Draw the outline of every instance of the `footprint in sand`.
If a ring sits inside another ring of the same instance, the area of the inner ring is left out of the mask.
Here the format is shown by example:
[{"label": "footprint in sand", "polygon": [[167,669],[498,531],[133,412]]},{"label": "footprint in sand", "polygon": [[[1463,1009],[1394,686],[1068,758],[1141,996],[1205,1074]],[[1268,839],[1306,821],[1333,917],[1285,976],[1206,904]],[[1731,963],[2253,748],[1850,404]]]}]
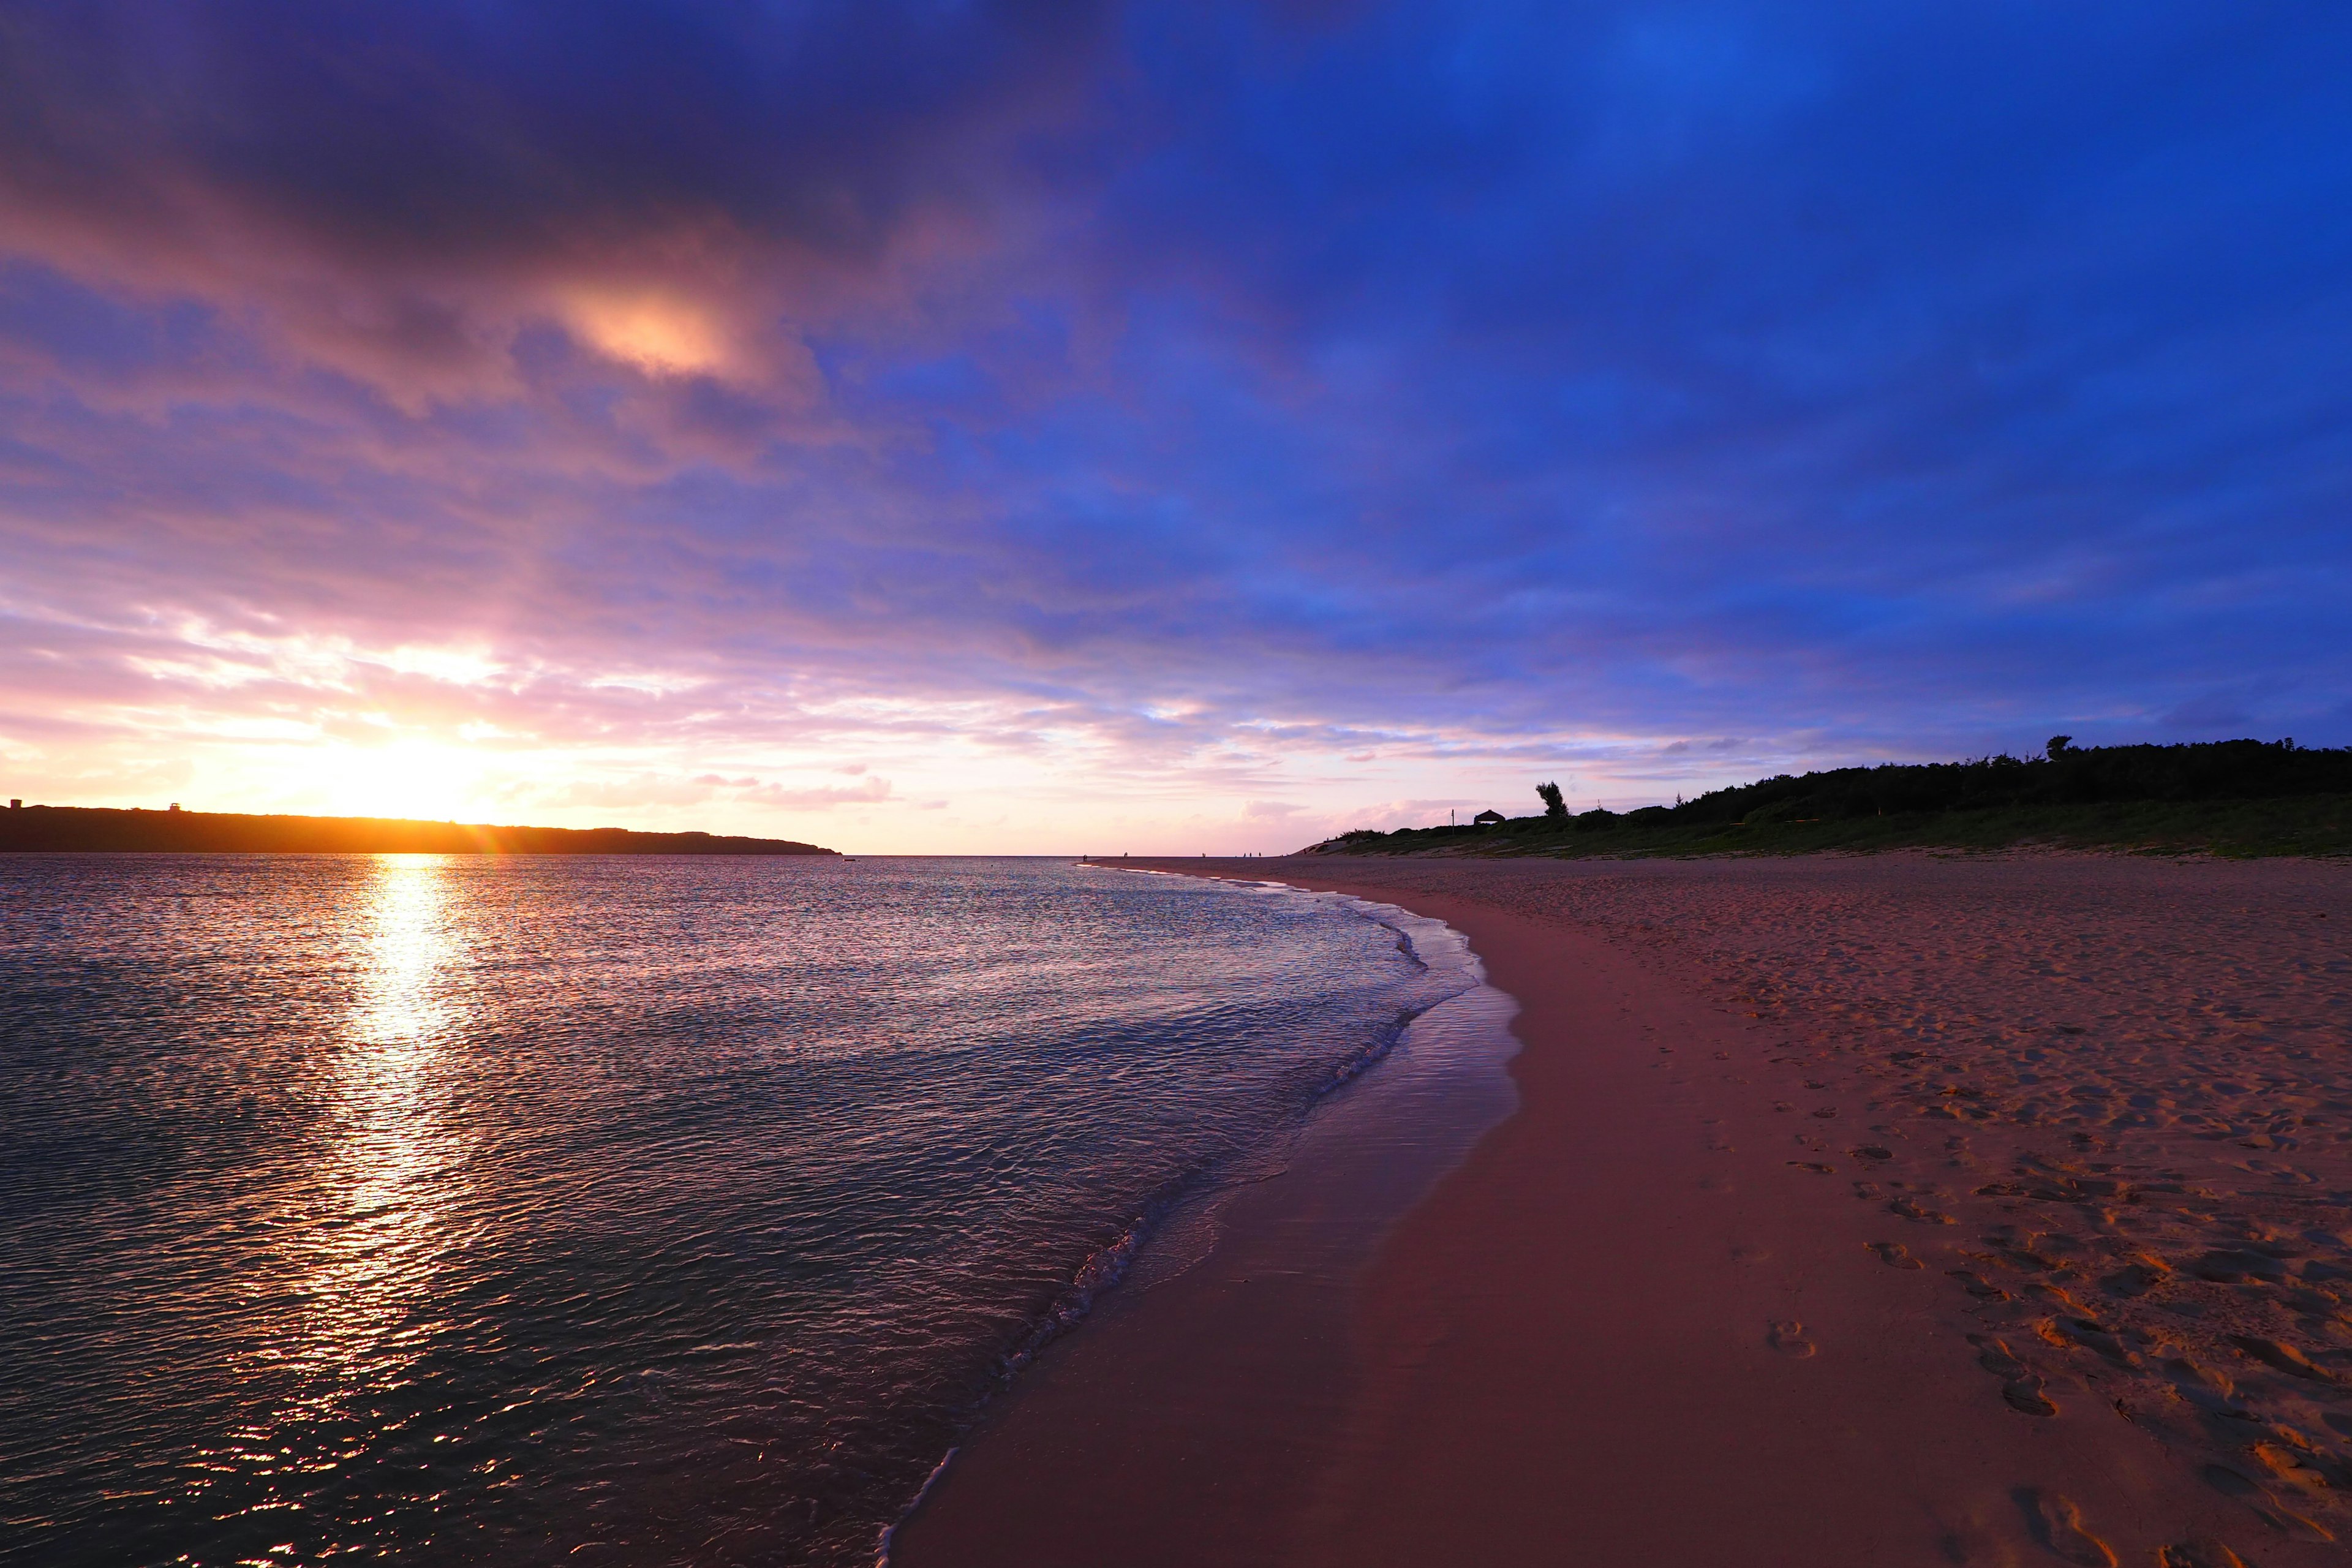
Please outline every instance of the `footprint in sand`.
[{"label": "footprint in sand", "polygon": [[[2302,1447],[2291,1447],[2276,1442],[2257,1442],[2246,1452],[2279,1479],[2288,1482],[2313,1495],[2324,1494],[2331,1489],[2331,1480],[2314,1462],[2314,1457]],[[2273,1428],[2279,1434],[2294,1437],[2302,1445],[2308,1442],[2291,1428]]]},{"label": "footprint in sand", "polygon": [[2058,1407],[2047,1395],[2045,1384],[2039,1374],[2029,1373],[2004,1383],[2000,1392],[2004,1402],[2021,1413],[2039,1417],[2055,1417],[2059,1413]]},{"label": "footprint in sand", "polygon": [[2005,1402],[2021,1413],[2042,1417],[2053,1417],[2059,1414],[2058,1407],[2046,1396],[2044,1382],[2000,1339],[1971,1335],[1969,1342],[1978,1348],[1980,1366],[2003,1380],[2001,1394]]},{"label": "footprint in sand", "polygon": [[2006,1300],[2011,1299],[2008,1291],[1986,1279],[1980,1275],[1969,1270],[1957,1269],[1947,1271],[1969,1295],[1987,1300]]},{"label": "footprint in sand", "polygon": [[2227,1545],[2210,1537],[2200,1537],[2162,1547],[2158,1557],[2158,1568],[2247,1568],[2243,1560]]},{"label": "footprint in sand", "polygon": [[1804,1334],[1802,1323],[1794,1320],[1779,1320],[1769,1322],[1766,1342],[1771,1348],[1793,1358],[1807,1358],[1815,1354],[1817,1346]]},{"label": "footprint in sand", "polygon": [[2099,1282],[2102,1289],[2111,1295],[2128,1300],[2146,1295],[2163,1282],[2172,1270],[2161,1259],[2143,1254],[2139,1260],[2101,1279]]},{"label": "footprint in sand", "polygon": [[1911,1257],[1904,1244],[1889,1241],[1865,1243],[1866,1247],[1875,1253],[1882,1263],[1894,1268],[1908,1269],[1918,1269],[1924,1267],[1920,1261]]},{"label": "footprint in sand", "polygon": [[1795,1168],[1817,1173],[1825,1174],[1834,1173],[1834,1167],[1830,1164],[1813,1162],[1790,1161],[1789,1164]]},{"label": "footprint in sand", "polygon": [[2028,1489],[2018,1493],[2018,1500],[2027,1516],[2028,1525],[2035,1539],[2059,1558],[2084,1568],[2115,1568],[2118,1561],[2111,1548],[2085,1528],[2079,1508],[2063,1496]]},{"label": "footprint in sand", "polygon": [[2270,1340],[2248,1335],[2231,1334],[2227,1336],[2230,1342],[2244,1353],[2281,1372],[2314,1382],[2333,1383],[2338,1381],[2334,1373],[2315,1364],[2299,1349]]},{"label": "footprint in sand", "polygon": [[1925,1206],[1909,1197],[1902,1197],[1887,1205],[1890,1212],[1918,1223],[1938,1225],[1950,1225],[1956,1223],[1950,1215]]},{"label": "footprint in sand", "polygon": [[2222,1464],[2207,1464],[2201,1477],[2209,1486],[2249,1508],[2273,1528],[2287,1535],[2308,1541],[2333,1541],[2332,1531],[2284,1507],[2251,1479]]},{"label": "footprint in sand", "polygon": [[2237,1402],[2235,1384],[2227,1373],[2183,1356],[2167,1360],[2162,1368],[2172,1383],[2174,1395],[2207,1413],[2231,1418],[2248,1418],[2246,1410]]}]

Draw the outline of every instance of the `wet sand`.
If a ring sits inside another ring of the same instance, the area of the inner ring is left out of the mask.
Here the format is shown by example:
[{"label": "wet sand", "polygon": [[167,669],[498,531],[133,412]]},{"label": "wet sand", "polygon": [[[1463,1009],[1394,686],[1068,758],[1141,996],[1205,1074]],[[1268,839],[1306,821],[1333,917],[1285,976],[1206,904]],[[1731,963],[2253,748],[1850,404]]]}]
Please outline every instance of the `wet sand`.
[{"label": "wet sand", "polygon": [[1170,863],[1385,898],[1466,932],[1496,984],[1517,999],[1519,1106],[1302,1318],[1206,1315],[1168,1293],[1144,1293],[1113,1332],[1080,1331],[1008,1398],[902,1535],[900,1563],[1639,1562],[1664,1563],[2218,1563],[2339,1562],[2352,1518],[2352,866],[2054,857],[1913,856],[1650,863],[1335,859]]}]

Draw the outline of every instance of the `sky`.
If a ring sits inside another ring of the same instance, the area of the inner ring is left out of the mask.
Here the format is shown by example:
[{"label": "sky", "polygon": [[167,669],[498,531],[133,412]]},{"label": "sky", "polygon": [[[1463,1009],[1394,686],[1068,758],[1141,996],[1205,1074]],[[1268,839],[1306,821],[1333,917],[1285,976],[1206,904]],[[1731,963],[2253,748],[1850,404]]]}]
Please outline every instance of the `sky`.
[{"label": "sky", "polygon": [[1055,3],[98,0],[0,6],[0,794],[58,804],[334,812],[762,833],[866,852],[1282,852],[1342,829],[1538,810],[1532,785],[1557,778],[1574,806],[1637,805],[1788,770],[2120,742],[2352,734],[2352,9],[2250,0],[1938,4]]}]

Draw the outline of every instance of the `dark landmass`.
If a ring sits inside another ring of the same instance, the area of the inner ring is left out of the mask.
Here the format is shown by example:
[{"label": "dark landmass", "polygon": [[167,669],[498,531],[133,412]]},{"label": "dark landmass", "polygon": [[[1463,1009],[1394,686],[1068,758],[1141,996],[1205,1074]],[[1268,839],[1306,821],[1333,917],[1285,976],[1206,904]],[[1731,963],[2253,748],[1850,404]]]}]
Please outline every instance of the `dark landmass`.
[{"label": "dark landmass", "polygon": [[1991,849],[2029,845],[2170,853],[2203,851],[2232,856],[2352,853],[2352,749],[2313,749],[2247,740],[2219,742],[2075,749],[2054,741],[2046,757],[2020,759],[2004,755],[1946,764],[1887,764],[1777,777],[1716,791],[1672,806],[1521,817],[1489,826],[1350,832],[1302,853],[1536,855],[1570,858],[1866,850],[1916,847]]},{"label": "dark landmass", "polygon": [[833,856],[839,852],[799,842],[693,832],[638,832],[618,828],[572,829],[356,817],[277,816],[35,805],[0,811],[0,852],[362,853]]}]

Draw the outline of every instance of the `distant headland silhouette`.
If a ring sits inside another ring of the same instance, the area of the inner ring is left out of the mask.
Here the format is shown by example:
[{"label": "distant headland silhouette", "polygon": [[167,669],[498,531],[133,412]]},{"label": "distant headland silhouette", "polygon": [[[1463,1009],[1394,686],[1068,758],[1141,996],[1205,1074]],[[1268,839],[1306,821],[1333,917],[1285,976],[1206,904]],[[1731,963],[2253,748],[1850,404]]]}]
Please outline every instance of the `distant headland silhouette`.
[{"label": "distant headland silhouette", "polygon": [[361,853],[837,856],[838,851],[795,841],[698,832],[643,832],[614,827],[577,829],[364,817],[257,815],[164,810],[26,805],[13,798],[0,816],[0,852]]}]

